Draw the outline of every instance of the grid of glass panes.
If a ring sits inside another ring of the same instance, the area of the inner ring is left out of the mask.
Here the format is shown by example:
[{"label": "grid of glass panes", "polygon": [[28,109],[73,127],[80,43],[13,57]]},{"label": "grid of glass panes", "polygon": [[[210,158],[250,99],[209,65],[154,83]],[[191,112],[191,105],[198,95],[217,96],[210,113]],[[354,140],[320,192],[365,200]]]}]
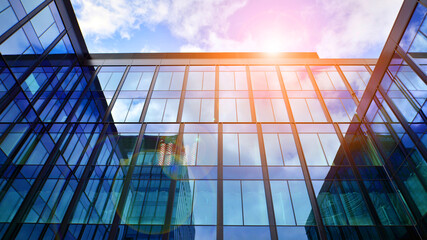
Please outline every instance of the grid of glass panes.
[{"label": "grid of glass panes", "polygon": [[[342,146],[347,129],[354,118],[355,110],[369,81],[372,66],[341,64],[333,65],[254,66],[99,66],[92,79],[93,68],[82,68],[74,64],[76,58],[56,64],[54,54],[74,53],[54,1],[2,0],[0,4],[0,34],[10,34],[0,45],[1,102],[4,106],[0,113],[0,156],[1,162],[0,235],[12,238],[104,238],[117,229],[119,238],[155,238],[167,237],[206,239],[222,238],[285,239],[290,236],[301,238],[319,238],[319,231],[326,231],[331,236],[345,231],[379,237],[375,227],[399,226],[400,231],[414,225],[413,210],[424,216],[427,211],[425,200],[425,165],[422,146],[426,146],[425,111],[425,84],[411,61],[425,73],[423,41],[426,33],[426,8],[419,3],[400,46],[406,56],[398,49],[375,97],[366,117],[368,123],[348,143],[349,151]],[[30,14],[19,29],[11,28]],[[397,190],[389,175],[395,179],[403,193]],[[376,145],[378,153],[367,148]],[[408,134],[408,127],[415,135]],[[385,170],[392,165],[393,171]]]}]

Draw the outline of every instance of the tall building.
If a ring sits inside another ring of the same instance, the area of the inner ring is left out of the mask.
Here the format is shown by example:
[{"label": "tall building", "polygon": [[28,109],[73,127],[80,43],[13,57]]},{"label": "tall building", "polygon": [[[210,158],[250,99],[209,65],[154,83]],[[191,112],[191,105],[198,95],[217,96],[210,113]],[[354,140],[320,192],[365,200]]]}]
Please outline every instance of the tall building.
[{"label": "tall building", "polygon": [[427,0],[405,0],[379,59],[321,59],[314,53],[281,53],[274,56],[262,53],[181,53],[89,54],[69,0],[0,0],[0,236],[4,239],[298,239],[427,239],[427,134],[426,116],[427,80]]}]

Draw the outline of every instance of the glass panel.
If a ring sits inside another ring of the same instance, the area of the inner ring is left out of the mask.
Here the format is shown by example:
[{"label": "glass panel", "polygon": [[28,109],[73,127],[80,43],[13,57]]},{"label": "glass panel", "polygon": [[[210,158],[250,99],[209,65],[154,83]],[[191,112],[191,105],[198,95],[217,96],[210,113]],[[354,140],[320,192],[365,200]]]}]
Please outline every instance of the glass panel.
[{"label": "glass panel", "polygon": [[184,134],[183,143],[185,151],[183,160],[185,164],[192,165],[217,165],[217,144],[218,142],[216,134]]},{"label": "glass panel", "polygon": [[299,159],[295,143],[292,134],[264,134],[264,142],[266,154],[267,163],[269,166],[280,165],[299,165]]},{"label": "glass panel", "polygon": [[300,134],[300,139],[306,161],[308,165],[328,165],[328,163],[323,152],[322,145],[321,145],[317,134]]},{"label": "glass panel", "polygon": [[267,207],[265,197],[264,186],[262,181],[242,181],[243,210],[244,220],[244,225],[268,225]]},{"label": "glass panel", "polygon": [[195,181],[194,199],[193,206],[193,218],[194,224],[199,225],[216,225],[217,221],[216,216],[217,218],[217,213],[216,209],[217,203],[217,186],[216,181]]},{"label": "glass panel", "polygon": [[312,211],[311,205],[306,187],[305,182],[301,181],[289,181],[289,187],[291,195],[292,202],[294,207],[294,212],[296,220],[297,225],[315,225],[314,217]]},{"label": "glass panel", "polygon": [[241,198],[242,194],[241,189],[241,185],[240,181],[223,181],[223,211],[224,225],[243,225],[242,206],[242,200]]},{"label": "glass panel", "polygon": [[295,218],[293,212],[289,189],[286,181],[270,181],[274,210],[276,222],[277,225],[295,225]]}]

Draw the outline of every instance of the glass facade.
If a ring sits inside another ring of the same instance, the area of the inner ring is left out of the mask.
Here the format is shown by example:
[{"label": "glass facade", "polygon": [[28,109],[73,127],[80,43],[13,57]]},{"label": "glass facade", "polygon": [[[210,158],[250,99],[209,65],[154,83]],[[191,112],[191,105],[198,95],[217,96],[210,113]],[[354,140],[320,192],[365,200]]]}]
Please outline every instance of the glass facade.
[{"label": "glass facade", "polygon": [[406,0],[379,61],[366,59],[319,59],[316,54],[305,57],[285,57],[284,61],[254,56],[243,58],[218,54],[194,55],[175,54],[176,58],[160,54],[150,56],[114,54],[89,56],[72,12],[70,2],[65,0],[51,1],[0,0],[0,237],[7,239],[308,239],[427,239],[427,112],[426,58],[427,8],[424,1]]}]

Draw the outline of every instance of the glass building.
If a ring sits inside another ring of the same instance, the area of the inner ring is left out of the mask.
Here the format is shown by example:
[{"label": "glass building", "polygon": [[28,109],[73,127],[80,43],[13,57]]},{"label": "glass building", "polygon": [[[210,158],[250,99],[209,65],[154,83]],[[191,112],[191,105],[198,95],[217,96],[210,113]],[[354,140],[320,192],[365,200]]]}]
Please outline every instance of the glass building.
[{"label": "glass building", "polygon": [[0,0],[0,236],[4,239],[296,239],[427,239],[427,115],[427,19],[427,0],[405,0],[379,59],[321,59],[314,53],[284,53],[272,56],[261,53],[157,53],[135,54],[89,54],[69,0]]}]

